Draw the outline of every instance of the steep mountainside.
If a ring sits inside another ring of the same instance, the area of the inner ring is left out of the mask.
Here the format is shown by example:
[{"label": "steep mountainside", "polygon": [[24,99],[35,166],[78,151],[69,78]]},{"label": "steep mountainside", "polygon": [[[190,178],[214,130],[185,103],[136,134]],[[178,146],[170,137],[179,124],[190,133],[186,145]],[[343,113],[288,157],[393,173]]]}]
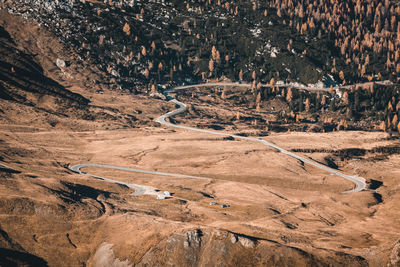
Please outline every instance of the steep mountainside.
[{"label": "steep mountainside", "polygon": [[[155,83],[173,83],[192,82],[205,79],[226,76],[233,80],[251,80],[268,81],[273,77],[278,80],[308,83],[324,82],[328,86],[342,81],[340,74],[341,70],[357,69],[357,64],[343,61],[339,48],[335,46],[335,37],[329,34],[321,33],[316,36],[298,33],[275,8],[259,1],[242,1],[233,3],[226,1],[61,1],[14,1],[6,7],[10,12],[34,19],[54,33],[66,44],[75,48],[83,60],[90,61],[108,74],[109,87],[126,89],[133,92],[142,91],[143,85],[148,88]],[[361,80],[355,75],[346,76],[349,81]],[[382,70],[382,74],[388,73]]]}]

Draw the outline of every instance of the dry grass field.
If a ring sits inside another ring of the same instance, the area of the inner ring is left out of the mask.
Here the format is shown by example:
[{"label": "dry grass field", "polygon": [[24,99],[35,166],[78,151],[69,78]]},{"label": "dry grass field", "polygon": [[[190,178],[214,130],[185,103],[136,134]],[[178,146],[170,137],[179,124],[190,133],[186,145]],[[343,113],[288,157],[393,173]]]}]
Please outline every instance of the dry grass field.
[{"label": "dry grass field", "polygon": [[[335,165],[342,172],[351,175],[358,174],[369,181],[369,189],[359,193],[342,194],[354,186],[351,182],[317,169],[260,144],[159,126],[152,120],[174,108],[174,104],[146,96],[130,95],[117,91],[107,91],[103,94],[96,93],[96,88],[85,85],[83,77],[97,78],[95,71],[70,67],[69,72],[70,78],[39,56],[46,75],[61,84],[65,90],[91,100],[87,107],[64,105],[59,95],[44,96],[15,87],[10,92],[27,100],[0,99],[0,161],[17,171],[0,168],[0,259],[3,264],[65,266],[105,266],[148,265],[213,266],[219,264],[227,266],[377,266],[399,265],[400,185],[400,154],[386,148],[400,147],[399,138],[382,132],[340,131],[325,133],[297,132],[276,132],[250,127],[247,121],[234,119],[238,111],[227,103],[215,103],[211,108],[205,99],[192,99],[189,92],[180,96],[197,110],[176,119],[178,123],[189,125],[218,125],[228,132],[255,135],[267,132],[262,138],[281,147],[327,165]],[[210,178],[201,180],[134,173],[90,167],[82,171],[120,181],[152,186],[173,193],[173,198],[161,200],[149,195],[133,196],[133,189],[72,172],[68,167],[80,163],[99,163],[155,171],[183,174]],[[31,49],[33,36],[43,36],[34,28],[29,28],[19,49]],[[0,25],[13,29],[18,28],[9,21]],[[49,51],[50,43],[40,54],[52,55]]]}]

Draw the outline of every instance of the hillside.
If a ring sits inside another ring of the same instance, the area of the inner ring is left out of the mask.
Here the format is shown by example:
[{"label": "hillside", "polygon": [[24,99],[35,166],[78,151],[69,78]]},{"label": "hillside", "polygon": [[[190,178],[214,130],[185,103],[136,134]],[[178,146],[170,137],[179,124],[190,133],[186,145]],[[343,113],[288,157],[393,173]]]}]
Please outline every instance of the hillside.
[{"label": "hillside", "polygon": [[[395,2],[311,1],[223,1],[215,0],[181,1],[14,0],[0,2],[0,266],[354,266],[396,266],[400,264],[399,208],[400,186],[398,182],[400,157],[400,96],[396,68],[398,6]],[[159,124],[157,118],[177,108],[179,104],[166,101],[173,98],[187,105],[187,111],[166,119],[167,124]],[[168,93],[162,92],[177,85],[204,83],[209,86],[195,85]],[[356,187],[346,176],[363,181],[359,192],[345,193]],[[353,27],[357,20],[367,27],[359,32]],[[345,87],[336,85],[376,81]],[[171,127],[171,123],[198,129]]]},{"label": "hillside", "polygon": [[[243,1],[236,3],[216,1],[165,2],[131,1],[113,1],[104,3],[99,1],[60,1],[44,5],[38,2],[28,1],[14,1],[8,7],[10,12],[34,19],[54,33],[66,44],[75,48],[82,59],[89,60],[108,75],[109,87],[114,88],[120,87],[135,92],[154,83],[175,83],[190,82],[226,76],[233,80],[250,80],[255,79],[268,82],[273,77],[277,80],[290,81],[311,84],[323,81],[328,85],[336,83],[331,77],[340,82],[339,72],[358,68],[351,62],[343,62],[339,47],[335,47],[335,38],[328,34],[319,34],[317,39],[309,35],[297,33],[296,29],[289,26],[289,21],[277,13],[275,8],[258,2]],[[359,80],[353,74],[347,81],[352,82]],[[381,74],[383,78],[387,78],[386,72],[382,69]],[[335,67],[338,72],[330,72]]]},{"label": "hillside", "polygon": [[[108,89],[134,93],[150,93],[174,84],[192,83],[226,77],[234,81],[247,81],[256,84],[275,84],[291,82],[295,86],[299,84],[309,84],[317,88],[367,81],[389,79],[396,82],[397,43],[388,40],[397,36],[396,30],[398,9],[394,2],[386,1],[384,7],[373,2],[369,5],[349,1],[343,4],[348,13],[339,14],[335,11],[343,7],[335,1],[331,6],[313,5],[306,1],[303,5],[277,1],[266,4],[256,1],[242,1],[238,3],[215,1],[169,2],[113,1],[109,2],[89,1],[62,2],[45,4],[29,1],[13,1],[12,5],[4,5],[11,13],[18,14],[38,22],[58,37],[63,44],[71,48],[77,53],[72,61],[79,65],[83,62],[95,65],[97,75],[87,81],[93,87],[99,87],[98,92]],[[373,85],[358,90],[357,86],[347,93],[334,91],[329,94],[311,94],[289,90],[278,91],[263,89],[250,92],[245,104],[251,107],[258,97],[264,103],[270,99],[279,96],[288,104],[290,110],[276,110],[285,121],[294,122],[308,118],[301,112],[306,111],[317,123],[320,112],[331,111],[320,119],[331,124],[327,129],[374,130],[399,131],[400,102],[397,87],[389,88]],[[365,27],[358,31],[349,25],[355,25],[355,20],[362,21]],[[363,39],[361,32],[369,33],[369,39]],[[341,27],[337,26],[338,21],[346,21]],[[376,32],[383,30],[381,36]]]}]

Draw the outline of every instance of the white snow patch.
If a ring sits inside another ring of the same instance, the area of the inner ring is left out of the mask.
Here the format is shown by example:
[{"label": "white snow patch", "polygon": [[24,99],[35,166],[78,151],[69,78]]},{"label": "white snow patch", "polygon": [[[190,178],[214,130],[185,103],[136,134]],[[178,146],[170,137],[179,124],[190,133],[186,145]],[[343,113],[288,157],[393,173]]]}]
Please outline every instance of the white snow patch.
[{"label": "white snow patch", "polygon": [[276,57],[279,52],[277,48],[275,47],[274,46],[271,50],[270,55],[272,58],[276,58]]},{"label": "white snow patch", "polygon": [[323,81],[319,80],[321,81],[316,82],[318,83],[312,84],[307,84],[307,86],[313,88],[317,89],[321,89],[324,88],[324,84]]},{"label": "white snow patch", "polygon": [[271,58],[276,58],[280,51],[277,47],[273,47],[270,42],[269,40],[265,42],[264,47],[262,47],[258,50],[256,51],[256,55],[260,55],[269,54]]},{"label": "white snow patch", "polygon": [[342,98],[342,92],[338,89],[340,88],[336,88],[335,91],[336,91],[336,95],[340,98]]},{"label": "white snow patch", "polygon": [[254,37],[259,37],[261,33],[261,29],[257,28],[253,29],[250,29],[251,32]]},{"label": "white snow patch", "polygon": [[276,85],[283,85],[286,83],[284,81],[280,80],[279,79],[276,83]]}]

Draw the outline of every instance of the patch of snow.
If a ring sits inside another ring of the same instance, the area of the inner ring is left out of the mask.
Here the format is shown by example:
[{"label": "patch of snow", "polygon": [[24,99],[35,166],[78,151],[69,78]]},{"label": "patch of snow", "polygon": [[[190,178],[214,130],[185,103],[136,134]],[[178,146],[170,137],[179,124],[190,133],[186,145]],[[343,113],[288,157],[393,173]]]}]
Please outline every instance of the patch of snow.
[{"label": "patch of snow", "polygon": [[337,88],[335,89],[336,95],[338,98],[342,98],[342,92],[338,89],[340,88]]},{"label": "patch of snow", "polygon": [[276,58],[276,57],[279,52],[277,48],[275,47],[274,46],[271,50],[270,55],[272,58]]},{"label": "patch of snow", "polygon": [[301,83],[297,82],[290,82],[289,84],[290,86],[298,88],[305,87],[305,85]]},{"label": "patch of snow", "polygon": [[64,60],[57,58],[56,61],[57,68],[58,66],[61,70],[62,69],[66,67],[66,64]]},{"label": "patch of snow", "polygon": [[262,47],[258,50],[256,51],[256,55],[260,55],[269,54],[271,58],[276,58],[278,53],[280,52],[278,48],[272,46],[269,40],[266,43],[265,41],[264,47]]},{"label": "patch of snow", "polygon": [[256,29],[250,29],[251,32],[254,37],[259,37],[261,33],[261,30],[258,28],[254,28]]},{"label": "patch of snow", "polygon": [[318,83],[312,84],[307,84],[307,86],[313,88],[317,89],[321,89],[324,88],[324,82],[320,80],[321,81],[316,82]]},{"label": "patch of snow", "polygon": [[284,85],[285,84],[284,81],[280,80],[279,79],[276,83],[276,85]]}]

